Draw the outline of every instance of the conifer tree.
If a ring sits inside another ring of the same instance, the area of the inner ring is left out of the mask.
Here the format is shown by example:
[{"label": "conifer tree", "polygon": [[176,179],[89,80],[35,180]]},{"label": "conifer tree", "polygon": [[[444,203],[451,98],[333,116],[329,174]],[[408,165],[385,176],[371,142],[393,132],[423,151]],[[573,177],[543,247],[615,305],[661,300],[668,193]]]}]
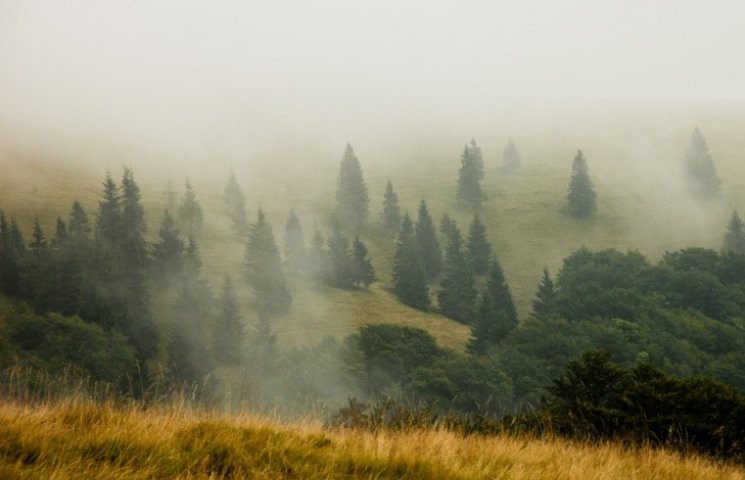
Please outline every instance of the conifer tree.
[{"label": "conifer tree", "polygon": [[120,238],[122,253],[128,265],[128,270],[135,268],[144,268],[147,263],[147,247],[144,238],[146,231],[146,225],[144,215],[144,209],[141,204],[141,194],[131,169],[125,167],[121,185],[121,234]]},{"label": "conifer tree", "polygon": [[745,254],[745,228],[737,210],[734,210],[732,214],[730,222],[729,222],[727,231],[724,236],[722,250],[725,252],[733,252],[741,254]]},{"label": "conifer tree", "polygon": [[440,272],[442,268],[442,254],[432,218],[429,212],[425,201],[421,199],[418,212],[418,217],[415,229],[415,236],[417,245],[424,269],[429,279],[436,277]]},{"label": "conifer tree", "polygon": [[472,354],[484,354],[491,347],[499,343],[517,326],[518,322],[516,310],[510,289],[505,279],[500,264],[494,259],[490,264],[489,275],[485,289],[481,296],[481,301],[475,315],[475,320],[472,329],[472,337],[468,347]]},{"label": "conifer tree", "polygon": [[242,190],[232,169],[231,169],[226,187],[224,193],[224,200],[228,210],[228,214],[230,218],[233,231],[237,238],[244,238],[248,231],[249,225],[245,209],[245,199]]},{"label": "conifer tree", "polygon": [[350,228],[356,231],[365,225],[368,214],[369,197],[367,187],[364,181],[362,169],[351,145],[347,144],[343,158],[340,165],[338,187],[336,194],[337,205],[335,215],[343,228]]},{"label": "conifer tree", "polygon": [[157,276],[164,276],[168,274],[178,272],[182,266],[184,250],[184,244],[180,237],[174,220],[167,209],[166,209],[159,231],[159,242],[153,246],[153,252],[154,268]]},{"label": "conifer tree", "polygon": [[684,165],[692,191],[696,195],[703,198],[711,197],[717,194],[720,190],[721,182],[719,178],[705,138],[696,126],[691,135],[689,148],[686,152],[684,159]]},{"label": "conifer tree", "polygon": [[40,260],[47,246],[47,241],[39,220],[38,216],[35,216],[34,223],[32,233],[32,239],[29,245],[33,257]]},{"label": "conifer tree", "polygon": [[441,282],[441,288],[438,294],[438,304],[443,314],[462,323],[471,323],[473,309],[477,294],[475,287],[475,280],[463,249],[462,240],[459,230],[456,228],[446,248],[443,276]]},{"label": "conifer tree", "polygon": [[70,237],[76,240],[89,240],[91,231],[91,228],[88,217],[80,202],[76,200],[73,204],[70,215],[69,226],[69,233]]},{"label": "conifer tree", "polygon": [[394,292],[402,303],[425,311],[430,305],[429,291],[426,272],[418,250],[412,222],[408,214],[404,214],[397,239],[393,268],[393,274]]},{"label": "conifer tree", "polygon": [[470,226],[466,250],[467,257],[471,270],[478,275],[485,274],[489,269],[489,264],[491,256],[491,246],[487,239],[485,227],[477,213],[474,217]]},{"label": "conifer tree", "polygon": [[286,284],[282,269],[279,251],[271,227],[265,217],[263,210],[259,209],[256,222],[250,228],[245,256],[246,276],[249,284],[254,288],[256,304],[260,318],[265,319],[287,312],[291,304],[291,296]]},{"label": "conifer tree", "polygon": [[221,295],[218,302],[218,312],[212,335],[213,344],[212,349],[214,357],[218,362],[228,365],[240,365],[244,359],[245,337],[245,332],[238,305],[232,280],[226,275],[224,279]]},{"label": "conifer tree", "polygon": [[384,229],[388,232],[396,232],[401,223],[401,214],[398,196],[395,192],[392,184],[390,180],[388,180],[386,186],[384,197],[382,217],[383,217],[383,223]]},{"label": "conifer tree", "polygon": [[202,265],[200,252],[198,243],[193,235],[189,235],[187,241],[187,245],[185,251],[185,256],[186,264],[191,272],[200,273]]},{"label": "conifer tree", "polygon": [[173,381],[186,382],[201,388],[212,367],[208,338],[204,332],[210,328],[209,321],[212,317],[212,297],[206,282],[197,276],[183,274],[173,311],[169,340],[166,348],[169,362],[169,375]]},{"label": "conifer tree", "polygon": [[58,217],[56,222],[55,235],[53,239],[52,244],[57,247],[63,244],[68,240],[69,236],[68,229],[67,225],[62,218]]},{"label": "conifer tree", "polygon": [[376,280],[374,268],[368,254],[367,248],[363,241],[361,241],[359,237],[356,237],[353,243],[352,249],[353,271],[353,281],[355,285],[362,285],[366,287],[370,285]]},{"label": "conifer tree", "polygon": [[444,238],[444,244],[447,245],[451,241],[452,237],[456,234],[457,228],[455,221],[446,213],[442,215],[440,226],[440,230]]},{"label": "conifer tree", "polygon": [[31,300],[33,304],[37,305],[45,298],[49,277],[48,273],[49,261],[49,252],[46,238],[37,216],[34,221],[31,240],[29,244],[29,255],[23,268],[24,274],[22,278],[23,292],[25,297]]},{"label": "conifer tree", "polygon": [[348,288],[352,286],[354,282],[354,266],[348,238],[342,231],[338,223],[335,220],[332,224],[332,232],[327,241],[330,271],[329,272],[328,282],[337,287],[344,288]]},{"label": "conifer tree", "polygon": [[573,161],[572,171],[567,198],[567,210],[570,215],[580,218],[586,218],[591,216],[597,211],[596,194],[588,173],[587,162],[581,150],[578,150]]},{"label": "conifer tree", "polygon": [[15,219],[11,219],[9,224],[3,215],[0,219],[0,227],[3,233],[0,237],[0,253],[0,291],[12,296],[16,296],[20,294],[21,290],[21,281],[23,270],[22,262],[26,254],[26,248],[24,239],[22,234]]},{"label": "conifer tree", "polygon": [[555,284],[551,277],[547,268],[544,268],[543,275],[535,296],[532,302],[533,308],[532,316],[539,317],[549,315],[555,311],[557,300],[557,289]]},{"label": "conifer tree", "polygon": [[312,238],[310,250],[308,256],[307,274],[314,280],[316,284],[319,284],[326,278],[328,269],[328,256],[325,247],[325,241],[322,233],[316,227]]},{"label": "conifer tree", "polygon": [[96,238],[98,246],[110,253],[115,247],[119,240],[122,228],[121,208],[119,191],[110,173],[107,173],[103,186],[103,197],[99,204],[99,211],[96,224]]},{"label": "conifer tree", "polygon": [[508,142],[503,151],[503,168],[508,171],[514,171],[518,169],[521,165],[521,156],[514,143],[511,137],[508,140]]},{"label": "conifer tree", "polygon": [[178,209],[179,218],[182,228],[187,235],[192,235],[197,236],[201,231],[203,220],[203,215],[201,206],[192,187],[190,180],[187,178],[185,185],[185,192]]},{"label": "conifer tree", "polygon": [[484,175],[484,166],[480,149],[473,139],[470,146],[465,145],[461,158],[461,164],[458,183],[457,197],[460,202],[470,210],[479,209],[485,197],[480,183]]},{"label": "conifer tree", "polygon": [[301,224],[293,209],[291,209],[285,226],[284,245],[284,252],[287,265],[293,271],[298,272],[304,267],[305,261],[305,249],[304,238]]}]

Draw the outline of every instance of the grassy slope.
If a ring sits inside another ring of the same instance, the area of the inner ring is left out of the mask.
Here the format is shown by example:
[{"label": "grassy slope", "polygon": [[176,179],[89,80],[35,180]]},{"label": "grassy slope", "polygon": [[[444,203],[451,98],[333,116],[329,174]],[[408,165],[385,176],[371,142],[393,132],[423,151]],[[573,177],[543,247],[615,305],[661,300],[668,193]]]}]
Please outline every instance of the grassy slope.
[{"label": "grassy slope", "polygon": [[88,405],[77,401],[31,408],[0,403],[0,478],[26,479],[47,478],[64,479],[213,478],[243,478],[266,479],[291,478],[316,479],[338,478],[413,479],[620,479],[734,480],[745,478],[745,471],[735,466],[722,464],[693,455],[687,456],[646,448],[630,451],[613,444],[586,445],[551,439],[538,440],[502,437],[461,437],[444,431],[376,432],[325,430],[315,423],[280,424],[270,419],[248,415],[231,416],[200,413],[177,407],[150,409]]}]

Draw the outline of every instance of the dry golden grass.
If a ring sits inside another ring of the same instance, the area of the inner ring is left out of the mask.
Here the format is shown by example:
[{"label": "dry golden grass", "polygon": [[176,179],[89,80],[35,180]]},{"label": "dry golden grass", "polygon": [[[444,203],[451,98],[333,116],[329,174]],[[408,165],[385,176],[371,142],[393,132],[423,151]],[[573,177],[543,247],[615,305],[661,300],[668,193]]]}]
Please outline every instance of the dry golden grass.
[{"label": "dry golden grass", "polygon": [[205,479],[229,478],[276,479],[280,478],[327,479],[337,478],[418,479],[745,479],[745,470],[697,456],[688,456],[652,449],[628,450],[614,444],[587,445],[552,439],[540,440],[505,437],[462,437],[446,431],[368,432],[349,430],[325,430],[317,422],[309,421],[288,424],[251,414],[227,415],[195,411],[182,406],[145,409],[135,405],[123,407],[69,401],[32,407],[0,403],[0,479]]}]

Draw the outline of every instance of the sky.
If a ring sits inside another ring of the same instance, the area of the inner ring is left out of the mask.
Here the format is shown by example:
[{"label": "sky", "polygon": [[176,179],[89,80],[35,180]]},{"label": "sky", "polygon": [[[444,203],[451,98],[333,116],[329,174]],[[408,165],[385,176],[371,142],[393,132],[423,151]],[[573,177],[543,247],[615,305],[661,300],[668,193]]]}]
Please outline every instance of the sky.
[{"label": "sky", "polygon": [[277,137],[279,132],[339,131],[333,142],[352,136],[354,120],[375,118],[374,125],[411,122],[414,118],[454,118],[516,101],[532,102],[598,99],[745,99],[745,63],[743,59],[745,3],[738,1],[637,0],[614,1],[387,1],[361,2],[345,0],[291,1],[91,0],[0,0],[0,143],[79,142],[80,138],[107,137],[109,146],[133,140],[171,150],[184,143],[184,152],[193,151],[193,136],[202,138],[201,150],[209,152],[210,144],[241,146],[243,132]]}]

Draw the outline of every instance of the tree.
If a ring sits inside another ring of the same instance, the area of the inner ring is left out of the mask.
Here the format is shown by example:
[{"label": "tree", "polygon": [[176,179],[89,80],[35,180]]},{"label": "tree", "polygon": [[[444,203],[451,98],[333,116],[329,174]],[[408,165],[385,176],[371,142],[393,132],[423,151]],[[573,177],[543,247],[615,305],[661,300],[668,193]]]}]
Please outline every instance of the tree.
[{"label": "tree", "polygon": [[291,270],[296,272],[301,270],[305,263],[305,248],[302,227],[299,220],[294,211],[291,209],[285,228],[284,243],[284,252],[286,261]]},{"label": "tree", "polygon": [[282,271],[279,251],[271,227],[267,221],[263,210],[259,209],[256,222],[250,228],[245,256],[246,276],[248,283],[254,288],[256,304],[260,318],[265,319],[287,312],[291,304],[291,296]]},{"label": "tree", "polygon": [[323,281],[327,274],[328,268],[328,256],[325,247],[325,241],[322,233],[315,227],[308,256],[307,269],[308,267],[307,273],[318,285]]},{"label": "tree", "polygon": [[69,238],[68,228],[66,223],[62,218],[58,217],[56,222],[55,231],[55,235],[51,243],[56,247],[58,247],[65,243]]},{"label": "tree", "polygon": [[356,231],[365,225],[368,214],[369,197],[367,187],[364,181],[362,169],[351,145],[347,144],[343,158],[340,165],[338,187],[336,194],[337,205],[336,210],[336,218],[344,228],[351,228]]},{"label": "tree", "polygon": [[234,171],[231,169],[226,187],[224,193],[224,200],[228,210],[228,214],[231,220],[231,226],[236,237],[240,239],[244,238],[248,231],[249,225],[245,209],[245,199],[241,187],[236,178]]},{"label": "tree", "polygon": [[366,288],[376,280],[374,268],[369,257],[367,248],[363,241],[361,241],[359,237],[356,237],[353,243],[352,249],[353,271],[353,281],[355,285],[364,285]]},{"label": "tree", "polygon": [[469,235],[466,247],[466,254],[471,270],[478,275],[484,274],[488,271],[491,254],[491,246],[487,239],[485,225],[482,223],[478,214],[476,214],[473,219],[469,231]]},{"label": "tree", "polygon": [[119,240],[122,227],[121,210],[119,191],[110,173],[107,172],[103,185],[103,197],[99,203],[99,210],[96,225],[96,241],[98,246],[106,251],[110,254]]},{"label": "tree", "polygon": [[508,142],[503,151],[503,167],[505,170],[512,171],[519,169],[521,162],[521,156],[514,143],[511,137],[508,140]]},{"label": "tree", "polygon": [[504,277],[500,264],[495,260],[491,262],[489,277],[484,291],[481,296],[481,301],[475,315],[474,324],[472,328],[472,337],[468,346],[470,353],[483,354],[490,348],[494,346],[506,338],[509,333],[517,326],[518,322],[516,310],[510,289]]},{"label": "tree", "polygon": [[26,254],[26,248],[24,239],[15,219],[11,219],[9,224],[3,215],[0,215],[0,291],[13,296],[19,295],[21,291],[21,281],[23,270],[23,260]]},{"label": "tree", "polygon": [[535,296],[532,302],[533,308],[532,316],[537,317],[545,316],[555,312],[558,293],[554,282],[551,277],[547,268],[543,268],[543,275]]},{"label": "tree", "polygon": [[224,279],[221,295],[218,301],[218,312],[212,335],[213,344],[212,349],[214,358],[220,363],[228,365],[238,365],[242,363],[244,356],[245,332],[238,305],[232,280],[226,275]]},{"label": "tree", "polygon": [[128,265],[128,270],[144,268],[148,263],[147,248],[144,238],[146,231],[146,225],[144,215],[144,209],[141,204],[141,196],[139,188],[134,179],[134,175],[131,169],[125,167],[122,179],[121,188],[121,235],[120,239],[121,251]]},{"label": "tree", "polygon": [[398,196],[395,192],[392,184],[390,180],[388,180],[386,186],[384,197],[382,217],[383,217],[383,223],[384,229],[388,232],[394,232],[399,228],[401,221],[401,214]]},{"label": "tree", "polygon": [[486,197],[481,187],[480,183],[484,175],[484,167],[480,149],[476,144],[475,140],[471,140],[471,144],[465,146],[461,157],[461,166],[459,172],[457,195],[459,201],[470,210],[474,210],[480,208],[483,201]]},{"label": "tree", "polygon": [[438,294],[438,304],[443,314],[460,322],[468,324],[472,321],[473,305],[478,295],[474,285],[475,280],[463,249],[461,236],[457,227],[446,248],[443,276],[441,282],[441,288]]},{"label": "tree", "polygon": [[393,266],[393,272],[394,294],[405,304],[423,310],[427,309],[430,304],[429,291],[427,281],[427,275],[422,262],[414,234],[414,227],[408,214],[404,214],[398,235],[397,240]]},{"label": "tree", "polygon": [[201,230],[203,221],[203,215],[200,203],[197,199],[189,179],[187,178],[185,185],[186,190],[182,199],[179,205],[178,212],[181,226],[187,235],[192,235],[197,236]]},{"label": "tree", "polygon": [[41,226],[39,220],[38,216],[35,216],[34,223],[32,233],[32,239],[29,245],[32,254],[35,259],[40,260],[45,251],[47,245],[47,241],[45,235]]},{"label": "tree", "polygon": [[582,151],[578,150],[573,161],[572,171],[567,198],[568,203],[567,210],[571,216],[582,218],[586,218],[591,216],[597,211],[596,194],[588,173],[587,163]]},{"label": "tree", "polygon": [[333,285],[342,288],[348,288],[352,286],[354,277],[352,259],[348,237],[343,232],[337,221],[332,222],[332,233],[327,240],[330,271],[327,281]]},{"label": "tree", "polygon": [[734,210],[723,240],[722,250],[726,252],[730,251],[741,254],[745,254],[745,229],[742,221],[736,209]]},{"label": "tree", "polygon": [[455,234],[457,230],[456,222],[446,213],[442,215],[440,226],[440,230],[442,234],[445,239],[445,244],[447,245]]},{"label": "tree", "polygon": [[442,254],[432,218],[429,212],[425,201],[421,199],[418,212],[418,217],[415,229],[415,236],[417,245],[424,269],[427,275],[430,279],[436,277],[440,272],[442,268]]},{"label": "tree", "polygon": [[80,202],[76,200],[73,204],[70,215],[69,226],[69,233],[70,237],[76,240],[89,240],[91,231],[91,228],[88,217]]},{"label": "tree", "polygon": [[159,231],[159,242],[153,246],[153,258],[156,275],[165,276],[170,273],[178,272],[182,268],[184,249],[184,244],[179,235],[179,232],[173,219],[168,210],[166,210]]},{"label": "tree", "polygon": [[697,127],[695,127],[690,138],[690,145],[684,157],[684,166],[690,183],[690,187],[694,194],[703,198],[711,197],[717,194],[720,190],[721,182],[719,178],[705,138]]}]

